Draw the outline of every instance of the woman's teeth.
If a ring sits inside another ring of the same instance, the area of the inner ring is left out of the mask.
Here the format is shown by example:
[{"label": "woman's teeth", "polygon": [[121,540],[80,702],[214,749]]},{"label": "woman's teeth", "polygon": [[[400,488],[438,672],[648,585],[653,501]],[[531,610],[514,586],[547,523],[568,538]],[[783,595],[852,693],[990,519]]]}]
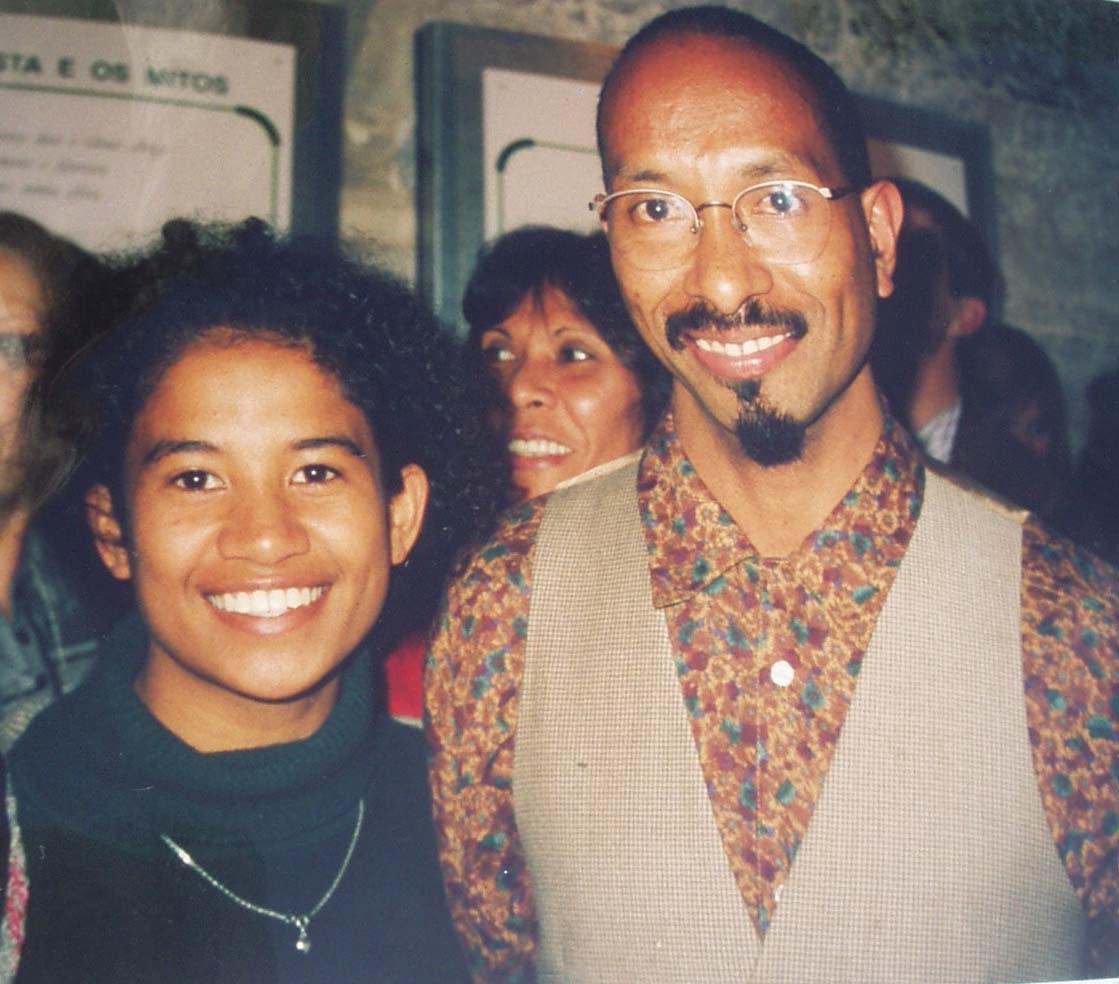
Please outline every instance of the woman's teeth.
[{"label": "woman's teeth", "polygon": [[545,439],[513,439],[508,442],[508,451],[514,455],[526,457],[544,457],[565,455],[571,453],[573,449],[557,442]]},{"label": "woman's teeth", "polygon": [[218,610],[262,617],[274,618],[284,614],[290,610],[306,606],[319,599],[326,590],[325,586],[299,588],[295,587],[213,594],[206,595],[206,600]]}]

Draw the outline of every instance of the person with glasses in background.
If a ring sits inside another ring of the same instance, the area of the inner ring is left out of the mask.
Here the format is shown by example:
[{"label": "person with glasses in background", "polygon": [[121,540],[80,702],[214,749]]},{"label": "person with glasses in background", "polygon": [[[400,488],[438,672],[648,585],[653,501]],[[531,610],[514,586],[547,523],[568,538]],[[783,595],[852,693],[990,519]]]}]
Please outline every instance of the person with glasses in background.
[{"label": "person with glasses in background", "polygon": [[0,751],[8,749],[36,712],[77,685],[92,665],[96,654],[98,627],[86,590],[90,572],[78,570],[74,558],[84,556],[72,543],[64,544],[50,534],[62,528],[56,516],[50,522],[34,520],[48,498],[59,490],[72,465],[84,422],[65,392],[47,392],[55,367],[73,356],[95,326],[85,294],[92,294],[100,269],[92,257],[24,215],[0,211],[0,616]]},{"label": "person with glasses in background", "polygon": [[649,23],[625,45],[603,83],[596,122],[606,194],[595,201],[627,306],[642,337],[674,377],[670,405],[635,465],[516,508],[455,580],[430,653],[427,698],[433,791],[447,896],[478,981],[837,982],[1037,981],[1082,976],[1119,965],[1119,757],[1119,574],[1063,541],[926,469],[911,438],[883,407],[867,360],[879,298],[890,294],[902,202],[894,185],[873,179],[855,101],[835,72],[804,46],[746,14],[719,6],[672,10]]}]

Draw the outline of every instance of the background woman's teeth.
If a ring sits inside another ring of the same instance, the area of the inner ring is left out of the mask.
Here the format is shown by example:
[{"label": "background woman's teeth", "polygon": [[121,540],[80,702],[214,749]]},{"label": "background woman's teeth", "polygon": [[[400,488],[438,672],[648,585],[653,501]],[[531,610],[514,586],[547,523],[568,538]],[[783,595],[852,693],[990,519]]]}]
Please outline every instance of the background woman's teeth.
[{"label": "background woman's teeth", "polygon": [[510,453],[523,456],[549,456],[566,454],[571,452],[571,448],[554,441],[542,439],[512,439],[507,446]]}]

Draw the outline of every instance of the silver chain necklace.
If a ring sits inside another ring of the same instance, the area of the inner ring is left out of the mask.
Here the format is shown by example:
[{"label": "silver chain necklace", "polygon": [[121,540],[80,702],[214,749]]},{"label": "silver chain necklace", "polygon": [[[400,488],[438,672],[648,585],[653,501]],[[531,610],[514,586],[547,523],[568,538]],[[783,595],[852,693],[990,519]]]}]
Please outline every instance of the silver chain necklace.
[{"label": "silver chain necklace", "polygon": [[165,833],[159,837],[187,868],[193,871],[232,901],[251,912],[277,920],[295,927],[299,934],[295,944],[296,951],[305,954],[311,950],[311,943],[307,928],[310,922],[328,902],[338,887],[350,863],[364,820],[364,800],[360,799],[358,806],[358,817],[345,856],[339,869],[328,889],[312,909],[301,915],[280,912],[254,903],[233,892],[197,863],[189,853]]}]

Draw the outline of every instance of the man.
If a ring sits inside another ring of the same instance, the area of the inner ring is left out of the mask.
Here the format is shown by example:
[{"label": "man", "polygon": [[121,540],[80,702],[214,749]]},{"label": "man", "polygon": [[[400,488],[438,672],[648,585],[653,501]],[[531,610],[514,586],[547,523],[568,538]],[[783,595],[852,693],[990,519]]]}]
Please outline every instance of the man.
[{"label": "man", "polygon": [[90,668],[97,648],[93,620],[74,585],[73,570],[65,571],[44,529],[32,525],[33,514],[67,471],[74,448],[76,420],[58,393],[39,392],[27,407],[29,394],[78,343],[82,329],[77,318],[77,298],[85,278],[95,267],[80,251],[22,215],[0,211],[0,750],[9,747],[33,714],[56,697],[73,688]]},{"label": "man", "polygon": [[904,217],[898,243],[894,293],[882,302],[872,355],[875,377],[900,419],[908,424],[921,448],[938,461],[956,463],[957,435],[963,419],[974,417],[979,411],[964,400],[960,361],[961,344],[986,326],[994,305],[998,278],[996,267],[976,227],[941,195],[921,183],[906,179],[892,179],[903,197]]},{"label": "man", "polygon": [[904,429],[884,415],[867,362],[877,297],[889,295],[901,203],[894,185],[872,181],[854,102],[833,72],[803,47],[745,15],[714,7],[668,12],[629,41],[602,86],[598,134],[608,194],[598,202],[619,280],[639,331],[675,377],[670,409],[635,469],[520,507],[459,575],[431,649],[427,684],[434,792],[448,896],[478,980],[714,981],[1023,981],[1078,975],[1088,920],[1103,942],[1116,927],[1119,800],[1115,792],[1117,578],[1029,522],[1024,526],[926,471]]}]

